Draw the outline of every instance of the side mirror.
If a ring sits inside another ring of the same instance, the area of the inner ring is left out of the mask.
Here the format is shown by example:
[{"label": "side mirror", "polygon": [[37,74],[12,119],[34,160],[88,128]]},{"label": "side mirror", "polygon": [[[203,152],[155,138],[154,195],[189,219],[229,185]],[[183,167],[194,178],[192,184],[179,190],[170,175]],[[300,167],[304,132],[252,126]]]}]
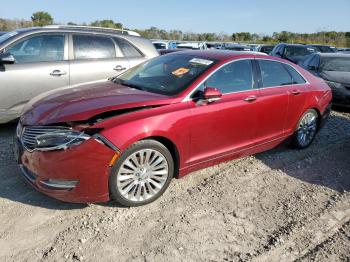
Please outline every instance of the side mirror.
[{"label": "side mirror", "polygon": [[15,59],[12,54],[8,53],[1,53],[0,56],[0,64],[11,64],[15,63]]},{"label": "side mirror", "polygon": [[210,87],[206,87],[204,90],[203,96],[204,100],[205,100],[209,103],[216,101],[221,99],[222,95],[222,93],[216,88]]}]

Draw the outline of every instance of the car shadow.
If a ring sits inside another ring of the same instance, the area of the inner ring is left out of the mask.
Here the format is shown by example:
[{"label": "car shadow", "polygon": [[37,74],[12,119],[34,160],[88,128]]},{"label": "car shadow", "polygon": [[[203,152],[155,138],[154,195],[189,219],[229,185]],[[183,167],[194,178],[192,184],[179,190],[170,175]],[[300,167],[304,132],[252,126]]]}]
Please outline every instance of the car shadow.
[{"label": "car shadow", "polygon": [[86,204],[77,204],[67,203],[48,197],[32,188],[22,177],[18,166],[15,160],[13,152],[13,137],[15,133],[16,123],[12,121],[12,123],[0,125],[0,199],[5,199],[9,201],[18,202],[27,205],[35,206],[49,209],[62,210],[82,209],[86,207]]},{"label": "car shadow", "polygon": [[350,151],[350,120],[338,112],[334,112],[328,120],[325,126],[320,130],[311,146],[303,150],[291,149],[288,145],[288,141],[286,141],[274,149],[261,153],[254,156],[272,169],[280,170],[287,175],[308,183],[322,186],[339,192],[350,191],[350,163],[349,159]]},{"label": "car shadow", "polygon": [[350,113],[350,107],[338,106],[334,106],[333,105],[332,110],[339,112],[346,113]]}]

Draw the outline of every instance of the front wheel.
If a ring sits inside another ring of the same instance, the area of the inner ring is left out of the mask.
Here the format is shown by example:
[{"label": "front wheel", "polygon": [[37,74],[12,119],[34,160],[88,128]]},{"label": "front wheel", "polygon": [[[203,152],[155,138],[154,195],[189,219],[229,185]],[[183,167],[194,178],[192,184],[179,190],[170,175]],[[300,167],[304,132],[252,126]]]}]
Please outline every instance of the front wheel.
[{"label": "front wheel", "polygon": [[153,140],[143,140],[135,143],[124,152],[113,168],[111,173],[109,186],[112,198],[124,206],[138,206],[147,204],[155,200],[162,195],[169,185],[174,173],[174,162],[172,156],[167,148],[162,144]]},{"label": "front wheel", "polygon": [[296,148],[302,149],[307,148],[311,144],[315,137],[317,132],[318,124],[318,116],[317,112],[313,109],[309,109],[309,110],[305,112],[301,118],[298,123],[297,128],[292,137],[292,141],[291,145]]}]

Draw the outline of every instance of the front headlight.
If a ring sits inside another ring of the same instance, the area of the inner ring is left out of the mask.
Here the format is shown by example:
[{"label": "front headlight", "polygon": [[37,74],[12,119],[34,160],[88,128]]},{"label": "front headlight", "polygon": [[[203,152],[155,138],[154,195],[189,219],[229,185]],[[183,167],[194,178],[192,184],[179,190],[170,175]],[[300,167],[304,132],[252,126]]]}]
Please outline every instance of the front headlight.
[{"label": "front headlight", "polygon": [[62,130],[60,131],[56,131],[43,134],[36,136],[36,149],[43,151],[66,149],[72,146],[75,146],[80,144],[86,140],[90,138],[90,136],[84,133],[72,130]]},{"label": "front headlight", "polygon": [[329,86],[331,88],[343,88],[343,85],[340,83],[330,81],[326,81],[326,82]]}]

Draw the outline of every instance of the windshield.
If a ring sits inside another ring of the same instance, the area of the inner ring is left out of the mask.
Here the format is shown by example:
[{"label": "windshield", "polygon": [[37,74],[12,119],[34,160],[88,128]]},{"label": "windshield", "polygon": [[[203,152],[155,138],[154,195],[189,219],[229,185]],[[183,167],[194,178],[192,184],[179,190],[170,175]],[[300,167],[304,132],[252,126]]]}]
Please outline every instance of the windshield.
[{"label": "windshield", "polygon": [[329,57],[327,58],[323,58],[320,66],[323,71],[335,71],[346,72],[350,72],[350,61],[349,57],[335,57],[333,58]]},{"label": "windshield", "polygon": [[11,37],[19,33],[16,31],[11,31],[13,32],[9,32],[4,34],[0,36],[0,44],[1,44]]},{"label": "windshield", "polygon": [[209,68],[217,62],[212,59],[203,58],[192,55],[183,55],[176,54],[172,55],[161,56],[139,65],[127,71],[123,74],[112,80],[115,82],[135,88],[150,92],[167,95],[175,95],[185,90],[188,86],[190,84]]}]

